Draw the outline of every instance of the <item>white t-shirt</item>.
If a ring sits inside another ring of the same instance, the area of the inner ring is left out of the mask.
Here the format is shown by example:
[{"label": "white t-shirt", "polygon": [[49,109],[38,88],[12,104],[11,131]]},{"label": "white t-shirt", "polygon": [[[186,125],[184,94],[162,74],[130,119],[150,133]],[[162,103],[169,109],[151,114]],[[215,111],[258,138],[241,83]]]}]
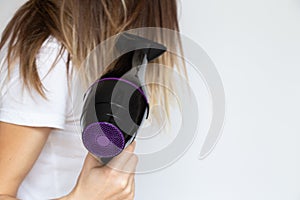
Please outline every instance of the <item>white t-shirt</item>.
[{"label": "white t-shirt", "polygon": [[72,109],[72,103],[68,90],[66,68],[66,61],[67,55],[65,54],[58,61],[54,69],[48,72],[60,50],[60,43],[51,36],[43,45],[37,58],[38,73],[45,88],[47,100],[43,98],[34,90],[30,92],[25,88],[24,90],[19,73],[19,68],[16,66],[12,73],[11,78],[8,83],[3,82],[6,76],[5,70],[0,73],[0,87],[4,86],[0,91],[0,121],[20,125],[36,127],[50,127],[54,128],[49,137],[39,157],[34,166],[21,185],[19,189],[17,197],[23,200],[39,200],[56,198],[68,194],[74,187],[79,174],[81,170],[84,159],[87,152],[82,143],[78,125],[80,115],[74,116]]}]

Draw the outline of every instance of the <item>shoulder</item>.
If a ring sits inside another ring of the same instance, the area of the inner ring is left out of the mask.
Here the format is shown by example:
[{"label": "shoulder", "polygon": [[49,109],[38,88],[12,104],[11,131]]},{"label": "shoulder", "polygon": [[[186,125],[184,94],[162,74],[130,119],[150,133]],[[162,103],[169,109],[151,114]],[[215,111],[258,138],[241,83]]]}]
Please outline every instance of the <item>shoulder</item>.
[{"label": "shoulder", "polygon": [[51,68],[58,68],[62,71],[66,71],[66,66],[68,55],[67,51],[62,50],[62,44],[55,38],[51,36],[43,43],[43,44],[36,57],[37,70],[38,70],[41,80],[43,77],[43,75],[47,74]]},{"label": "shoulder", "polygon": [[43,127],[62,128],[64,127],[68,97],[68,82],[66,66],[67,53],[65,52],[61,53],[61,45],[54,37],[49,37],[43,44],[36,58],[37,70],[38,73],[45,92],[46,99],[42,97],[35,91],[23,87],[24,85],[20,76],[18,63],[15,67],[8,81],[4,82],[3,87],[0,92],[0,121],[21,125],[37,127]]}]

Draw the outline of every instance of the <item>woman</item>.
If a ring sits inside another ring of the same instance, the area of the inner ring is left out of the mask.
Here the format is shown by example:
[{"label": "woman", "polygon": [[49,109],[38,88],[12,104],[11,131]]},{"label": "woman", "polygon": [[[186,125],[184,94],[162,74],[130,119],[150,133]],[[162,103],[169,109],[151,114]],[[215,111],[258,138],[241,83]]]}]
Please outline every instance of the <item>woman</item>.
[{"label": "woman", "polygon": [[[162,27],[178,31],[178,24],[176,0],[88,0],[84,1],[76,0],[30,0],[19,9],[7,26],[2,36],[0,46],[1,51],[5,53],[5,60],[1,74],[0,125],[0,200],[17,199],[48,199],[129,200],[134,198],[134,172],[137,162],[136,156],[122,153],[112,161],[121,168],[131,169],[132,173],[122,173],[101,165],[98,161],[90,155],[86,155],[86,151],[78,138],[74,121],[79,120],[74,118],[70,101],[68,83],[71,71],[78,69],[90,52],[99,44],[108,38],[125,30],[141,27]],[[176,63],[174,59],[166,53],[158,62],[163,63]],[[127,151],[134,152],[134,144],[128,147]],[[168,100],[165,95],[160,101]]]}]

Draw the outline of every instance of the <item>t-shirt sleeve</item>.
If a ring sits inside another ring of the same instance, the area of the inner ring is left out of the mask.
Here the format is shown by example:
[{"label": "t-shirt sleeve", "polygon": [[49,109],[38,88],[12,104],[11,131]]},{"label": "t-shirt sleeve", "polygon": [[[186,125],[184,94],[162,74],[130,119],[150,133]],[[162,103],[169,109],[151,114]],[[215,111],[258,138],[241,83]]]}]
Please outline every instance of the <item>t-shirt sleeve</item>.
[{"label": "t-shirt sleeve", "polygon": [[[57,56],[60,50],[60,44],[54,39],[48,39],[43,45],[37,57],[36,64],[37,62],[37,69],[44,88],[46,98],[44,98],[33,89],[29,90],[25,88],[19,73],[19,68],[17,65],[13,70],[10,78],[3,86],[1,90],[0,103],[0,121],[24,126],[41,127],[47,127],[63,129],[66,119],[68,91],[68,84],[65,58],[63,56],[56,61]],[[54,62],[55,64],[54,68],[50,70]],[[0,78],[6,76],[1,74]]]}]

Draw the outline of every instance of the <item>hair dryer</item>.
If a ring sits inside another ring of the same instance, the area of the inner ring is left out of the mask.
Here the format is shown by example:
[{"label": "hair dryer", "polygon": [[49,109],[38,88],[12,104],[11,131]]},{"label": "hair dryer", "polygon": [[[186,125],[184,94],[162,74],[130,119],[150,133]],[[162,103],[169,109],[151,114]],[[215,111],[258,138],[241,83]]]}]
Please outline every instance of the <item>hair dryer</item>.
[{"label": "hair dryer", "polygon": [[[83,109],[81,117],[82,137],[83,143],[89,152],[104,163],[108,163],[111,159],[121,153],[127,146],[133,142],[140,127],[144,119],[148,117],[149,111],[149,105],[145,88],[144,83],[147,63],[163,54],[166,50],[166,47],[147,39],[134,35],[125,33],[120,35],[115,46],[121,55],[113,69],[109,71],[94,83],[88,90],[85,95]],[[123,52],[129,52],[124,54]]]}]

